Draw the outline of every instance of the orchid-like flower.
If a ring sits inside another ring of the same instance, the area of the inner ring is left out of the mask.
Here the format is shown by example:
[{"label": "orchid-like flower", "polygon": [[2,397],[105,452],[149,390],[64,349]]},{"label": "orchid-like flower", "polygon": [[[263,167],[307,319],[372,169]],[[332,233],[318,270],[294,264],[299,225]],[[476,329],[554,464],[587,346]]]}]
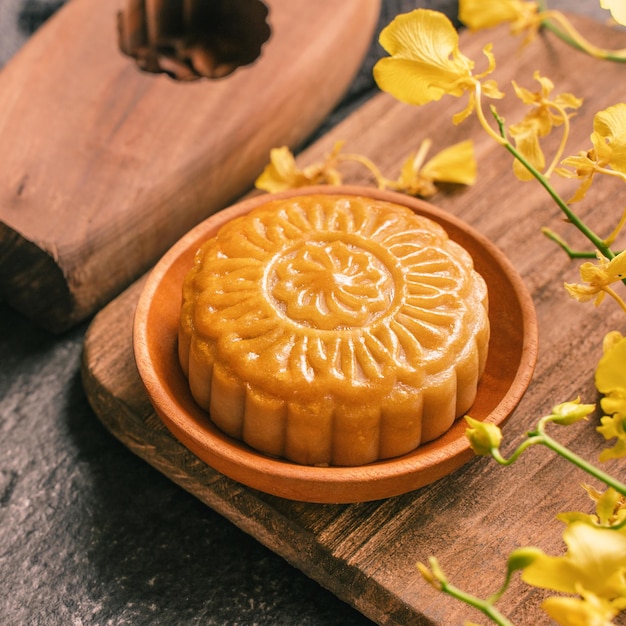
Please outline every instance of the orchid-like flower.
[{"label": "orchid-like flower", "polygon": [[388,185],[394,189],[414,196],[429,197],[437,192],[436,183],[441,182],[471,185],[476,181],[477,166],[474,153],[472,140],[467,140],[456,144],[442,150],[429,160],[425,162],[425,158],[432,142],[427,139],[422,142],[419,150],[408,157],[402,167],[400,177]]},{"label": "orchid-like flower", "polygon": [[553,596],[542,602],[542,608],[559,626],[579,626],[583,625],[604,626],[614,626],[613,618],[620,613],[619,603],[611,602],[591,592],[581,589],[580,597]]},{"label": "orchid-like flower", "polygon": [[[569,117],[568,109],[578,109],[582,104],[582,100],[569,93],[550,97],[555,85],[549,78],[541,76],[537,70],[533,76],[540,86],[539,91],[533,92],[520,86],[512,80],[514,90],[518,98],[526,105],[532,108],[520,123],[510,126],[509,130],[516,144],[518,151],[523,155],[525,159],[539,171],[543,171],[546,163],[539,139],[549,134],[554,127],[564,125],[565,129],[560,147],[555,156],[552,164],[545,173],[548,177],[560,158],[569,134]],[[522,180],[529,180],[533,178],[532,174],[516,159],[514,165],[514,171],[517,177]]]},{"label": "orchid-like flower", "polygon": [[565,288],[572,297],[581,302],[594,300],[594,305],[598,306],[607,294],[611,296],[626,313],[626,304],[623,300],[613,289],[611,285],[626,278],[626,251],[623,251],[610,260],[597,253],[598,263],[586,262],[581,265],[579,270],[581,278],[585,284],[565,283]]},{"label": "orchid-like flower", "polygon": [[613,602],[621,608],[626,608],[626,532],[608,528],[592,526],[583,522],[573,522],[566,527],[563,533],[563,539],[569,550],[564,556],[555,557],[549,556],[537,549],[535,557],[522,572],[522,579],[527,583],[536,587],[577,595],[584,591]]},{"label": "orchid-like flower", "polygon": [[385,178],[375,164],[365,156],[354,153],[342,153],[343,141],[336,142],[333,149],[322,162],[313,164],[301,169],[296,164],[295,157],[286,146],[272,149],[270,153],[270,162],[255,182],[257,188],[270,192],[274,192],[312,185],[338,185],[342,183],[342,177],[338,169],[340,163],[349,161],[357,162],[366,168],[374,178],[379,189],[388,188],[415,196],[429,197],[437,193],[436,183],[443,182],[470,185],[475,182],[477,167],[471,140],[467,140],[446,148],[424,163],[426,155],[432,143],[429,139],[425,139],[416,153],[412,153],[403,164],[400,176],[395,181]]},{"label": "orchid-like flower", "polygon": [[599,112],[594,116],[593,131],[591,135],[592,148],[577,155],[569,157],[562,161],[563,168],[556,170],[560,175],[570,178],[580,178],[582,182],[579,188],[569,202],[575,202],[584,198],[596,173],[601,173],[618,177],[626,182],[626,103],[619,103]]},{"label": "orchid-like flower", "polygon": [[[509,24],[511,34],[515,35],[526,34],[524,44],[531,42],[536,36],[541,27],[547,27],[558,37],[575,48],[597,58],[622,62],[626,61],[626,49],[618,50],[603,49],[591,43],[579,32],[562,12],[543,8],[535,0],[459,0],[459,20],[473,31],[494,27],[503,24]],[[613,17],[618,23],[626,24],[626,6],[623,0],[599,0],[603,8],[610,9]]]},{"label": "orchid-like flower", "polygon": [[459,97],[466,93],[470,94],[469,103],[465,110],[454,117],[455,124],[462,121],[476,108],[477,98],[481,92],[492,98],[504,97],[493,80],[481,80],[495,69],[495,61],[489,45],[482,49],[488,60],[488,68],[481,74],[473,75],[474,61],[460,52],[458,33],[449,19],[440,12],[424,9],[417,9],[409,13],[399,15],[381,31],[379,42],[391,56],[380,59],[374,67],[374,77],[379,87],[401,101],[409,104],[420,105],[439,100],[446,94]]},{"label": "orchid-like flower", "polygon": [[341,184],[341,177],[336,168],[337,158],[343,142],[337,142],[331,152],[323,163],[313,165],[302,169],[298,168],[294,157],[287,146],[271,149],[270,154],[270,162],[255,182],[256,187],[272,193],[295,188],[318,184]]},{"label": "orchid-like flower", "polygon": [[600,5],[602,8],[610,10],[612,18],[618,23],[622,25],[626,26],[626,3],[622,0],[600,0]]},{"label": "orchid-like flower", "polygon": [[495,27],[501,24],[508,23],[512,34],[517,35],[525,31],[529,33],[529,39],[536,34],[541,20],[538,16],[539,6],[537,2],[529,2],[521,0],[459,0],[459,20],[472,31]]},{"label": "orchid-like flower", "polygon": [[598,491],[589,485],[582,485],[591,499],[595,502],[595,514],[587,514],[576,511],[559,513],[556,518],[568,524],[578,521],[601,527],[618,527],[626,521],[626,498],[615,489],[609,487],[603,492]]},{"label": "orchid-like flower", "polygon": [[606,335],[604,343],[604,353],[598,364],[595,374],[595,384],[598,391],[604,395],[601,401],[601,407],[606,414],[601,420],[601,426],[596,429],[608,440],[617,439],[615,445],[611,448],[604,450],[599,457],[601,461],[626,456],[626,338],[616,331]]}]

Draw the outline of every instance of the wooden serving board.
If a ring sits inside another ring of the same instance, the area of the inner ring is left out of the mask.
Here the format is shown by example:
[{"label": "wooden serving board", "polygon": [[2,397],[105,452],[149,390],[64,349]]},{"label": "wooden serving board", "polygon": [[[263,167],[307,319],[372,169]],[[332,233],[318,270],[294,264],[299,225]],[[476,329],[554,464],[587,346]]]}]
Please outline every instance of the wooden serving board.
[{"label": "wooden serving board", "polygon": [[[536,545],[553,554],[562,553],[561,525],[554,517],[561,510],[593,510],[579,483],[591,481],[543,448],[529,450],[513,467],[502,468],[486,458],[475,458],[457,471],[421,489],[387,499],[355,504],[311,504],[278,498],[242,486],[212,470],[177,442],[156,416],[144,392],[135,367],[131,343],[133,314],[143,281],[139,281],[97,315],[89,329],[85,345],[83,375],[85,388],[98,417],[129,449],[377,623],[461,625],[465,620],[480,621],[481,616],[462,604],[445,598],[422,580],[414,565],[434,554],[453,583],[483,598],[500,587],[508,552],[521,545]],[[470,189],[444,189],[431,201],[463,219],[499,245],[523,277],[534,298],[539,326],[539,356],[533,383],[505,427],[505,448],[510,449],[554,404],[581,396],[584,402],[594,402],[593,371],[601,352],[601,340],[607,330],[624,329],[624,316],[610,301],[597,308],[570,300],[561,284],[578,280],[578,267],[540,233],[541,226],[549,226],[578,245],[582,243],[538,184],[518,182],[511,173],[511,159],[469,120],[454,128],[449,119],[466,104],[451,98],[419,109],[403,105],[381,93],[299,157],[303,165],[317,160],[339,139],[347,140],[346,150],[368,155],[390,176],[397,174],[404,157],[428,136],[439,149],[472,135],[479,162],[479,182]],[[493,41],[498,65],[496,77],[503,89],[513,76],[521,85],[534,89],[532,74],[537,68],[554,80],[557,92],[572,92],[586,100],[574,121],[570,154],[588,148],[594,112],[622,100],[626,67],[597,62],[562,45],[548,34],[524,49],[502,29],[476,35],[462,34],[461,50],[477,60],[486,41]],[[597,183],[591,201],[580,203],[580,212],[601,234],[610,232],[624,207],[626,196],[623,185],[609,180]],[[517,624],[548,624],[538,605],[544,593],[525,586],[517,578],[498,606]],[[554,435],[580,453],[594,461],[605,443],[595,430],[597,415],[587,423],[563,429]],[[603,27],[584,22],[588,35],[607,46],[622,45],[621,36]],[[497,106],[509,122],[520,118],[522,107],[510,98]],[[360,184],[370,182],[358,168],[346,172],[346,182]],[[571,181],[556,182],[566,196],[574,187]],[[557,134],[546,143],[547,152],[556,145]],[[616,471],[617,464],[608,463],[606,469]]]},{"label": "wooden serving board", "polygon": [[10,305],[52,331],[61,332],[99,309],[151,266],[185,231],[248,190],[263,167],[269,150],[276,145],[298,146],[315,130],[346,91],[366,55],[377,22],[380,0],[267,0],[271,33],[257,61],[222,79],[180,83],[160,74],[141,73],[134,62],[118,50],[116,28],[117,2],[97,0],[72,0],[44,25],[3,70],[0,79],[0,141],[4,156],[0,174],[0,294]]}]

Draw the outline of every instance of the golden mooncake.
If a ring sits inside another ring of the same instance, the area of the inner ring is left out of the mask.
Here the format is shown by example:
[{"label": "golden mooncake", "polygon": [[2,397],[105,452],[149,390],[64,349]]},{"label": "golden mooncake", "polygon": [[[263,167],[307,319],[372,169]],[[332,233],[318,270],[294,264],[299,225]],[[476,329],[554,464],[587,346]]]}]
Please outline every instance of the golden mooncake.
[{"label": "golden mooncake", "polygon": [[179,338],[179,359],[194,398],[220,430],[263,453],[307,465],[357,466],[405,454],[444,433],[473,404],[487,355],[489,336],[487,287],[467,251],[449,238],[442,226],[397,204],[363,197],[319,194],[272,200],[225,224],[196,254],[194,265],[184,280]]}]

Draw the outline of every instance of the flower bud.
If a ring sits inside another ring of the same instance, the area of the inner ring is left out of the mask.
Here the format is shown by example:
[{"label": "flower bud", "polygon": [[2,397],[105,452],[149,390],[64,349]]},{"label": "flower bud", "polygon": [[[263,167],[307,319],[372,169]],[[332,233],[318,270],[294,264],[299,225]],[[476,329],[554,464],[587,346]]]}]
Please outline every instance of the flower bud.
[{"label": "flower bud", "polygon": [[502,438],[502,434],[498,426],[491,423],[481,422],[465,415],[465,419],[470,427],[466,431],[466,435],[469,440],[470,446],[475,453],[482,456],[486,456],[490,455],[492,450],[499,448]]},{"label": "flower bud", "polygon": [[425,580],[434,587],[439,590],[441,590],[443,585],[447,584],[447,577],[441,568],[437,559],[431,556],[429,559],[430,570],[427,566],[420,562],[417,563],[417,569]]},{"label": "flower bud", "polygon": [[576,400],[559,404],[553,407],[550,421],[561,425],[568,425],[585,418],[596,409],[594,404],[580,404],[580,398],[577,398]]}]

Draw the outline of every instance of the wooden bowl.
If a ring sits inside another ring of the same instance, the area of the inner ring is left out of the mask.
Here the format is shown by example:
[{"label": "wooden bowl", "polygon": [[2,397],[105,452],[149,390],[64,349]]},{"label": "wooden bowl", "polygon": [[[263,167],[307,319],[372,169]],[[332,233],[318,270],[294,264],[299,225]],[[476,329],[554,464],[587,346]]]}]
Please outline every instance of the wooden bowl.
[{"label": "wooden bowl", "polygon": [[203,241],[214,235],[221,225],[274,198],[316,193],[366,196],[403,205],[441,224],[451,238],[467,249],[473,257],[476,268],[486,281],[490,295],[491,340],[486,368],[480,382],[476,399],[469,413],[473,418],[501,425],[515,408],[529,385],[536,362],[538,338],[536,317],[533,302],[522,280],[508,260],[496,246],[459,219],[423,201],[399,194],[362,187],[337,187],[321,186],[253,197],[215,214],[181,238],[158,263],[148,278],[139,299],[134,322],[134,352],[140,376],[156,412],[176,438],[203,461],[225,475],[248,486],[283,498],[318,503],[345,503],[375,500],[405,493],[437,480],[462,466],[474,455],[465,436],[466,422],[461,418],[442,436],[403,456],[358,467],[309,467],[266,456],[227,436],[214,426],[206,413],[195,404],[178,361],[177,343],[182,281],[192,264],[195,252]]}]

